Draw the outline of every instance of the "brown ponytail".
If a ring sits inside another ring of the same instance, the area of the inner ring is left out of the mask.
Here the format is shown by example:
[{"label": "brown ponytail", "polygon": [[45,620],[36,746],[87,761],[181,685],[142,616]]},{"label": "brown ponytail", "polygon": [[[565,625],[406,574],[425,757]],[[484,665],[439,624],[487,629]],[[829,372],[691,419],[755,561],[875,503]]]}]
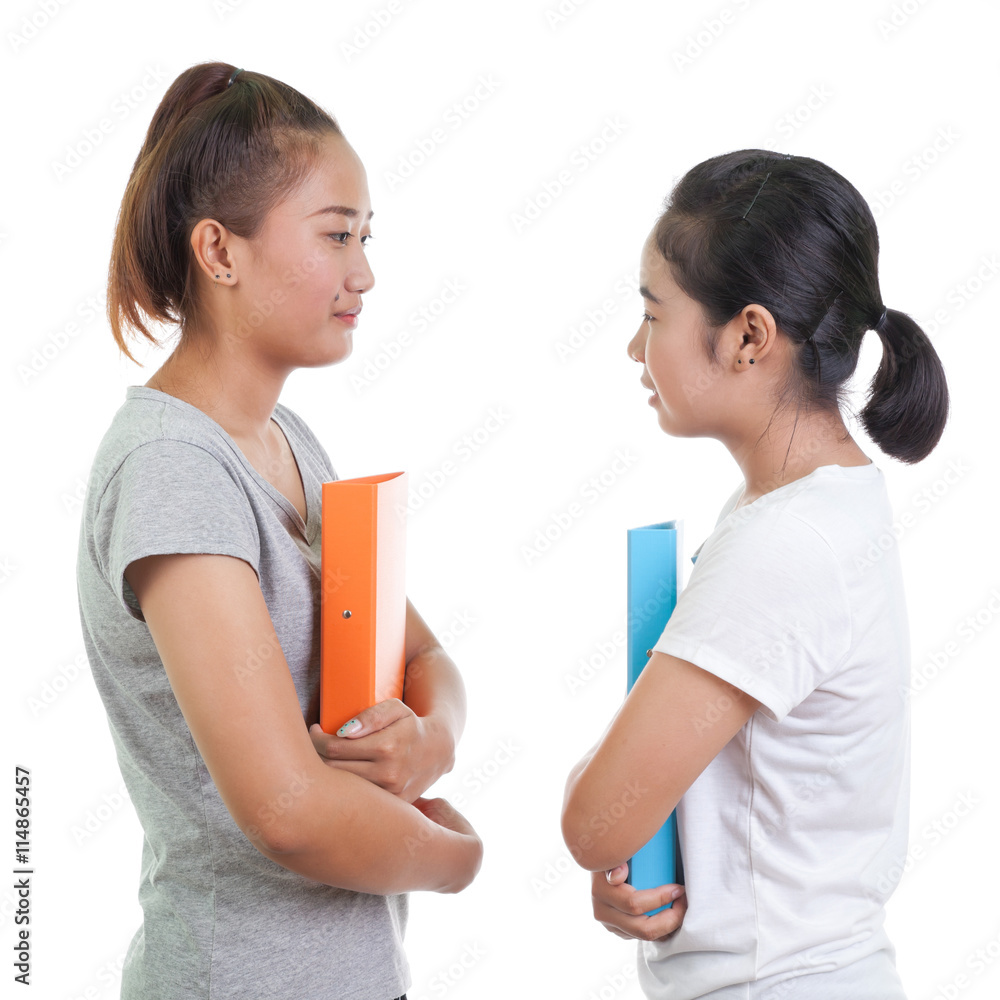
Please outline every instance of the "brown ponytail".
[{"label": "brown ponytail", "polygon": [[213,217],[237,235],[249,240],[257,237],[268,213],[304,179],[322,137],[343,134],[332,116],[291,87],[268,76],[243,70],[229,83],[236,66],[215,62],[197,64],[182,72],[169,87],[154,114],[127,184],[116,224],[109,270],[107,305],[112,334],[121,351],[135,362],[125,339],[130,329],[160,346],[147,324],[151,322],[178,323],[182,332],[200,326],[205,319],[196,292],[195,264],[189,240],[196,222]]}]

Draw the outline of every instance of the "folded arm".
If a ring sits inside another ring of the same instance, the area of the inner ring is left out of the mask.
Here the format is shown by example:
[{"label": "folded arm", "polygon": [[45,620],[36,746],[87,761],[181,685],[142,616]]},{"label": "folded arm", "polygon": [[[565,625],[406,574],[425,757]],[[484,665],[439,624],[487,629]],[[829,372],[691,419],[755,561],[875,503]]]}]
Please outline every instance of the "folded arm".
[{"label": "folded arm", "polygon": [[611,870],[624,863],[661,828],[683,794],[761,704],[756,699],[692,663],[661,652],[655,652],[598,744],[575,767],[567,780],[562,817],[563,836],[573,856],[582,867],[593,872]]},{"label": "folded arm", "polygon": [[[136,595],[180,707],[211,776],[235,821],[259,851],[284,867],[324,883],[374,894],[393,894],[412,890],[459,891],[473,879],[481,861],[482,844],[465,820],[444,804],[410,803],[358,775],[326,765],[317,754],[305,726],[296,691],[254,571],[246,561],[224,555],[180,554],[150,556],[131,563],[124,574]],[[261,646],[273,648],[274,656],[259,656]]]}]

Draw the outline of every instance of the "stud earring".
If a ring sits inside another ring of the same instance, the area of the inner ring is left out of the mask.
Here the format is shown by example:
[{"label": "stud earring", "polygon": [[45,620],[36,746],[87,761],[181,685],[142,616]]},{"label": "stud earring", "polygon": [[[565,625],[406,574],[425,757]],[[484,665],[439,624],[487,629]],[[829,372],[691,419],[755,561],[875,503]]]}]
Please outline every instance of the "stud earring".
[{"label": "stud earring", "polygon": [[755,359],[751,358],[750,360],[749,358],[749,363],[752,364],[753,364]]}]

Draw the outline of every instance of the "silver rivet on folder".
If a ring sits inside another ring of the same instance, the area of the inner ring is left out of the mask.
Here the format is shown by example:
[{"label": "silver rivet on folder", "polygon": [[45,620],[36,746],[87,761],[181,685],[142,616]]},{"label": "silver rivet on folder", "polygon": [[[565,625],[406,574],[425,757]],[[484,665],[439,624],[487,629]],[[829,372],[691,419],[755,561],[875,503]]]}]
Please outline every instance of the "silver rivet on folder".
[{"label": "silver rivet on folder", "polygon": [[351,611],[349,610],[344,610],[342,615],[344,619],[347,619],[351,617]]}]

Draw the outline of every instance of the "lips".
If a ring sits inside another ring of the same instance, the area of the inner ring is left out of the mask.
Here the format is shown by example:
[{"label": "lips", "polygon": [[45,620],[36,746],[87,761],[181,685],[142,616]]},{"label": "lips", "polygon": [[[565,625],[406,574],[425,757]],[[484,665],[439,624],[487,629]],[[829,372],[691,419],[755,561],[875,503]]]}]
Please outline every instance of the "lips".
[{"label": "lips", "polygon": [[335,313],[334,315],[340,318],[349,317],[357,317],[362,309],[362,304],[360,303],[350,310],[346,310]]}]

